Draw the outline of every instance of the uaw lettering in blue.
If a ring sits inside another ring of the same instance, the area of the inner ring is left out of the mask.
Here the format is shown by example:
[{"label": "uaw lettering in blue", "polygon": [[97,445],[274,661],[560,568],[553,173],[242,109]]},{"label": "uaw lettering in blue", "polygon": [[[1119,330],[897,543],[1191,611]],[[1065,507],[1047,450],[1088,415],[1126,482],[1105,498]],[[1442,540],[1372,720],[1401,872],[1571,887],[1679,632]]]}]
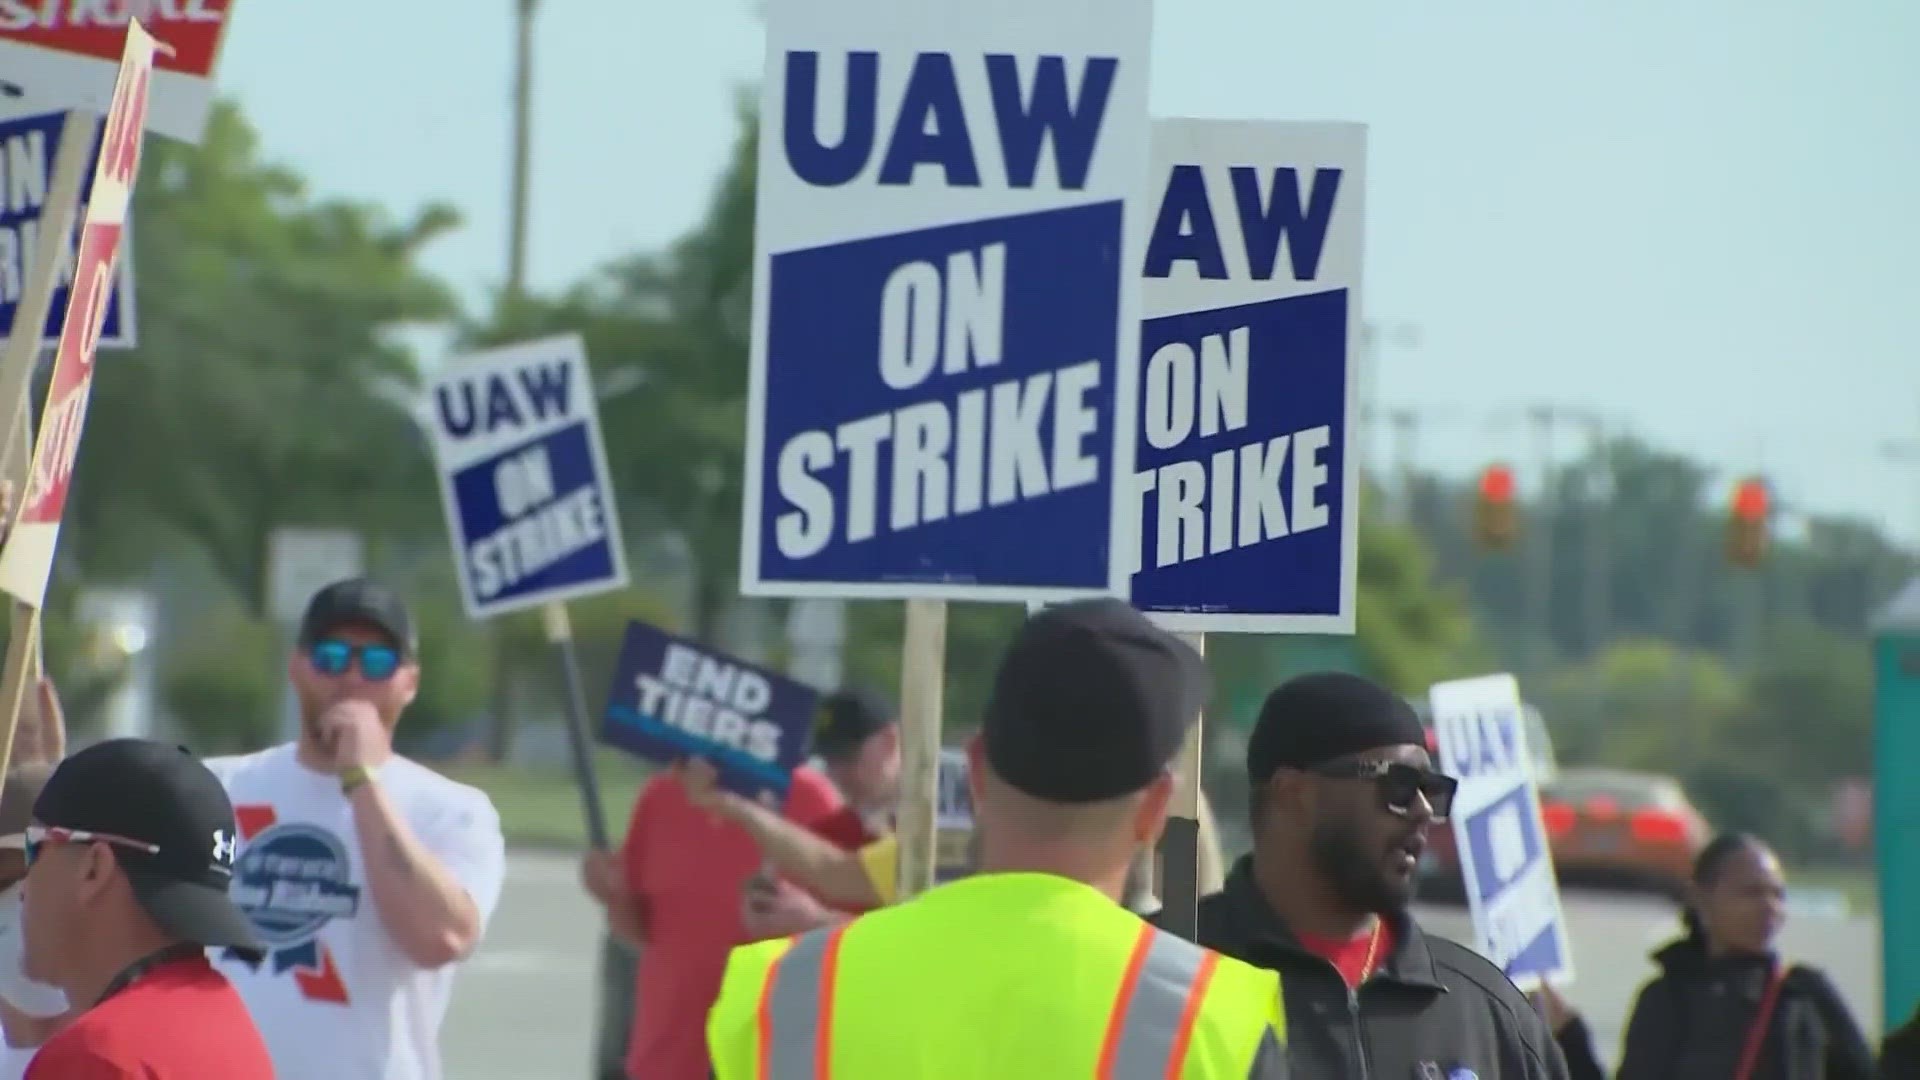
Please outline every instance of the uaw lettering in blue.
[{"label": "uaw lettering in blue", "polygon": [[[890,117],[883,115],[879,99],[880,53],[854,50],[827,62],[844,65],[844,99],[840,102],[839,139],[830,145],[819,136],[822,55],[812,51],[789,51],[785,64],[783,146],[792,174],[816,187],[838,187],[861,177],[879,152],[877,183],[889,186],[911,185],[922,165],[939,169],[950,187],[980,187],[983,182],[975,140],[988,130],[997,136],[1006,187],[1022,189],[1042,184],[1039,168],[1043,148],[1051,141],[1058,188],[1070,192],[1084,189],[1118,70],[1118,59],[1098,56],[1084,60],[1076,86],[1070,88],[1067,57],[1043,54],[1023,76],[1021,58],[1004,53],[962,58],[939,52],[922,52],[912,57],[901,98]],[[969,116],[955,62],[982,64],[989,93],[990,115]],[[892,120],[882,143],[881,128]]]},{"label": "uaw lettering in blue", "polygon": [[[1288,270],[1294,281],[1316,280],[1343,173],[1340,168],[1316,168],[1303,200],[1299,170],[1289,167],[1272,168],[1267,193],[1261,194],[1261,170],[1246,165],[1227,168],[1235,215],[1250,275],[1255,281],[1271,280],[1279,269],[1279,255],[1284,246],[1288,255]],[[1145,263],[1146,278],[1167,278],[1177,263],[1189,262],[1202,280],[1226,280],[1229,276],[1221,230],[1209,195],[1204,171],[1199,165],[1183,164],[1173,168],[1151,233]]]},{"label": "uaw lettering in blue", "polygon": [[[572,415],[572,366],[562,361],[440,386],[434,400],[441,429],[456,440],[562,421],[578,421],[550,437],[526,444],[484,466],[490,473],[490,506],[483,509],[462,505],[462,518],[471,531],[466,537],[467,570],[477,599],[483,602],[499,597],[578,554],[605,544],[608,538],[607,510],[599,486],[591,481],[592,463],[585,418]],[[472,485],[457,481],[463,497]],[[564,459],[556,470],[556,456]]]},{"label": "uaw lettering in blue", "polygon": [[[1149,323],[1142,376],[1140,469],[1132,480],[1143,530],[1132,568],[1138,574],[1151,553],[1151,569],[1165,569],[1284,538],[1327,529],[1336,521],[1328,491],[1334,476],[1326,455],[1335,442],[1335,426],[1324,422],[1277,432],[1251,413],[1250,372],[1259,337],[1268,339],[1269,349],[1290,344],[1261,322],[1283,317],[1277,302],[1245,305],[1235,326],[1224,311],[1169,316]],[[1297,169],[1273,168],[1263,193],[1261,169],[1236,165],[1226,170],[1233,206],[1215,211],[1201,166],[1180,164],[1171,171],[1149,240],[1145,271],[1148,278],[1167,278],[1180,263],[1191,263],[1199,278],[1225,280],[1230,274],[1222,237],[1237,234],[1250,277],[1269,281],[1282,271],[1281,252],[1289,255],[1284,270],[1296,281],[1315,280],[1330,227],[1342,170],[1316,169],[1303,198]],[[1345,368],[1336,346],[1328,371],[1319,373],[1331,392],[1320,415],[1339,419]],[[1205,441],[1204,458],[1182,458],[1178,452],[1195,441]],[[1284,358],[1260,356],[1269,365]]]},{"label": "uaw lettering in blue", "polygon": [[[793,508],[776,516],[774,534],[779,553],[791,560],[819,554],[838,535],[849,544],[873,538],[881,529],[895,532],[1096,483],[1100,465],[1090,438],[1099,426],[1094,396],[1101,381],[1101,361],[1091,359],[1053,370],[1043,370],[842,422],[832,430],[804,430],[787,439],[776,454],[776,485],[781,498]],[[879,378],[891,391],[910,392],[935,379],[958,377],[1000,365],[1003,356],[1007,245],[999,243],[950,255],[943,264],[917,259],[894,268],[882,288],[878,361]],[[818,475],[844,463],[844,499]],[[879,520],[881,484],[887,487],[888,516]],[[889,443],[889,462],[883,476],[881,450]]]},{"label": "uaw lettering in blue", "polygon": [[1473,709],[1441,715],[1438,720],[1449,754],[1449,767],[1462,779],[1489,778],[1520,778],[1527,774],[1519,743],[1519,717],[1514,709],[1483,705]]}]

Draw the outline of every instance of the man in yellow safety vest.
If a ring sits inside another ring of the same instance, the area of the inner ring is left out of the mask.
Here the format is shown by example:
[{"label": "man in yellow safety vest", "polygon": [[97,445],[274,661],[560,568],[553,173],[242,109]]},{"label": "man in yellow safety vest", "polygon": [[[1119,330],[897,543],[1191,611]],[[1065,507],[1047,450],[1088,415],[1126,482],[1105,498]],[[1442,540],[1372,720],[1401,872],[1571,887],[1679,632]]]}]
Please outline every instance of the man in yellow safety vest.
[{"label": "man in yellow safety vest", "polygon": [[969,744],[970,779],[981,846],[980,872],[840,926],[735,948],[707,1027],[716,1080],[1009,1080],[1015,1076],[1112,1080],[1267,1080],[1285,1077],[1284,1014],[1277,977],[1150,927],[1119,904],[1136,852],[1156,841],[1175,785],[1170,765],[1205,702],[1207,678],[1200,656],[1121,601],[1102,598],[1051,607],[1030,618],[1002,658],[980,732]]}]

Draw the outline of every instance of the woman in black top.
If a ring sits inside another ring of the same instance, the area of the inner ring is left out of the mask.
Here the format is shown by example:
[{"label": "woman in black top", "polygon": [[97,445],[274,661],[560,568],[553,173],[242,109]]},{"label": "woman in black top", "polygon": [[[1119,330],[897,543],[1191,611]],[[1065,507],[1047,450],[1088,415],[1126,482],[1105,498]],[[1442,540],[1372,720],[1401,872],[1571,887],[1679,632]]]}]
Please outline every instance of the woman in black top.
[{"label": "woman in black top", "polygon": [[[1714,839],[1696,861],[1691,901],[1685,914],[1686,935],[1653,955],[1662,972],[1642,989],[1632,1011],[1617,1080],[1873,1080],[1875,1072],[1870,1048],[1831,981],[1818,969],[1781,962],[1774,945],[1785,920],[1785,885],[1778,859],[1767,845],[1748,834],[1732,833]],[[1574,1080],[1603,1080],[1587,1028],[1577,1015],[1552,1007],[1559,1014],[1556,1033]]]}]

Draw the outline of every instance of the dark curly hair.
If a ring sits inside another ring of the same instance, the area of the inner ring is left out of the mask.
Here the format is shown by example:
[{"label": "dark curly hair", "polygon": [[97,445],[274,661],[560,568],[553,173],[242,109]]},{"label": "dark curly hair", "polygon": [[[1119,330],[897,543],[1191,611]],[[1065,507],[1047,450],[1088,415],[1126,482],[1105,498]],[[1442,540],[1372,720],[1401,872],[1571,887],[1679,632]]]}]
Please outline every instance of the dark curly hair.
[{"label": "dark curly hair", "polygon": [[[1696,859],[1692,873],[1692,881],[1697,891],[1709,890],[1715,885],[1733,855],[1745,849],[1768,850],[1766,843],[1754,834],[1736,831],[1719,834],[1703,849]],[[1705,927],[1693,902],[1689,899],[1683,911],[1682,918],[1688,940],[1704,948],[1707,942]]]}]

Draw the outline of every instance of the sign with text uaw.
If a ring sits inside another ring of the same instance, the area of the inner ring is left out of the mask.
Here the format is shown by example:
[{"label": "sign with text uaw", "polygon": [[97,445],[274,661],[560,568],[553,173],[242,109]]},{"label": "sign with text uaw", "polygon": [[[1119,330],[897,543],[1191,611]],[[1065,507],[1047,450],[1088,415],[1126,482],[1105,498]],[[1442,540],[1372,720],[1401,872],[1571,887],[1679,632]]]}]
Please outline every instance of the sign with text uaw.
[{"label": "sign with text uaw", "polygon": [[199,142],[215,95],[214,70],[235,0],[0,0],[0,115],[28,115],[77,109],[106,113],[124,33],[135,18],[162,45],[151,80],[147,126],[156,133],[190,142]]},{"label": "sign with text uaw", "polygon": [[[53,113],[0,120],[0,338],[10,333],[32,269],[29,264],[39,244],[40,225],[53,184],[55,162],[62,135],[64,114]],[[132,348],[134,341],[132,258],[124,254],[112,281],[98,347],[102,348]],[[79,231],[78,225],[56,271],[58,278],[44,334],[45,345],[57,345],[72,286]],[[84,207],[90,194],[92,168],[79,196]],[[123,233],[122,245],[130,249],[130,233]],[[97,163],[99,140],[96,141],[91,164]]]},{"label": "sign with text uaw", "polygon": [[1144,255],[1139,423],[1133,469],[1124,485],[1136,542],[1127,549],[1131,600],[1165,627],[1188,632],[1353,633],[1358,553],[1357,367],[1366,131],[1363,125],[1163,119],[1153,125],[1148,243]]},{"label": "sign with text uaw", "polygon": [[556,603],[625,587],[628,579],[616,505],[601,437],[595,397],[583,342],[577,335],[563,335],[478,353],[446,363],[429,384],[425,420],[432,438],[461,591],[468,615],[476,621],[539,604]]},{"label": "sign with text uaw", "polygon": [[136,22],[127,26],[119,72],[106,113],[103,144],[94,168],[90,197],[82,217],[73,275],[23,496],[14,527],[0,553],[0,589],[36,608],[43,604],[89,400],[98,344],[112,293],[143,142],[156,42]]},{"label": "sign with text uaw", "polygon": [[777,0],[769,6],[758,181],[756,268],[743,526],[742,591],[756,595],[1009,600],[1110,591],[1120,569],[1110,546],[1117,469],[1125,473],[1136,335],[1141,185],[1147,150],[1146,95],[1151,0],[869,0]]},{"label": "sign with text uaw", "polygon": [[664,764],[695,756],[714,763],[721,786],[754,800],[766,795],[784,799],[794,769],[808,758],[818,693],[807,685],[701,644],[634,620],[627,627],[603,718],[601,740],[637,756]]},{"label": "sign with text uaw", "polygon": [[1545,980],[1560,986],[1573,980],[1573,956],[1526,742],[1524,708],[1516,680],[1506,673],[1435,684],[1428,691],[1442,770],[1460,780],[1451,819],[1479,950],[1524,990],[1532,990]]}]

